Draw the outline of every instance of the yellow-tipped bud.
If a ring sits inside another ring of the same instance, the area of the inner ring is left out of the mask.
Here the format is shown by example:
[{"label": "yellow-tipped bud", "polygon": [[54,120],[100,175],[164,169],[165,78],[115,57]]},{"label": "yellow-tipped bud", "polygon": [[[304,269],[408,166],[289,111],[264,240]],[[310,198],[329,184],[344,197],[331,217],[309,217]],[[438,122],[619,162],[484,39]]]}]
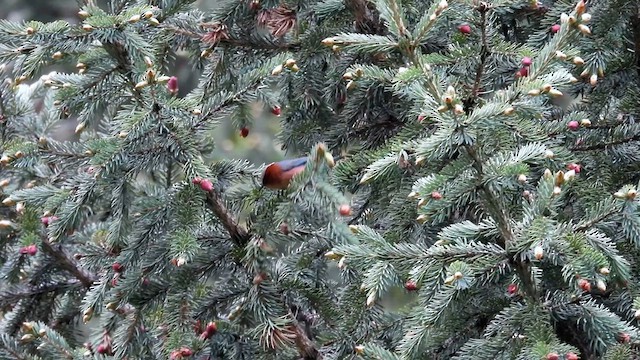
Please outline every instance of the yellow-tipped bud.
[{"label": "yellow-tipped bud", "polygon": [[331,46],[335,44],[335,38],[331,37],[327,38],[326,37],[323,41],[322,39],[322,44],[326,46]]},{"label": "yellow-tipped bud", "polygon": [[580,0],[577,4],[576,3],[575,10],[578,15],[580,15],[584,13],[586,8],[586,4],[585,4],[584,0]]},{"label": "yellow-tipped bud", "polygon": [[579,24],[578,27],[579,31],[583,34],[586,35],[590,35],[591,33],[590,29],[587,25],[581,24]]},{"label": "yellow-tipped bud", "polygon": [[275,66],[271,73],[274,76],[281,74],[283,70],[283,65],[280,64],[280,65]]},{"label": "yellow-tipped bud", "polygon": [[573,58],[573,63],[576,65],[580,66],[584,64],[584,60],[581,57],[577,56]]},{"label": "yellow-tipped bud", "polygon": [[52,57],[53,59],[58,60],[62,59],[64,55],[62,52],[58,51],[54,53],[53,52]]},{"label": "yellow-tipped bud", "polygon": [[94,29],[94,27],[88,24],[84,24],[82,27],[83,30],[87,32],[93,31]]},{"label": "yellow-tipped bud", "polygon": [[131,23],[138,23],[136,22],[140,21],[141,17],[140,15],[133,15],[133,16],[129,18],[128,22]]},{"label": "yellow-tipped bud", "polygon": [[563,94],[562,92],[556,89],[552,89],[549,91],[549,95],[556,97],[562,96]]},{"label": "yellow-tipped bud", "polygon": [[146,76],[148,83],[153,83],[155,80],[155,76],[156,74],[154,70],[152,69],[148,69],[146,72]]},{"label": "yellow-tipped bud", "polygon": [[374,305],[376,300],[376,296],[375,292],[373,293],[371,293],[367,298],[367,299],[366,303],[368,307],[370,307]]},{"label": "yellow-tipped bud", "polygon": [[86,123],[82,122],[78,124],[75,129],[75,133],[78,134],[82,132],[85,128],[86,127]]},{"label": "yellow-tipped bud", "polygon": [[148,85],[148,82],[146,81],[141,81],[139,82],[135,85],[135,89],[138,90],[140,90]]},{"label": "yellow-tipped bud", "polygon": [[536,260],[541,260],[544,256],[544,251],[542,247],[542,246],[539,245],[534,248],[534,256]]}]

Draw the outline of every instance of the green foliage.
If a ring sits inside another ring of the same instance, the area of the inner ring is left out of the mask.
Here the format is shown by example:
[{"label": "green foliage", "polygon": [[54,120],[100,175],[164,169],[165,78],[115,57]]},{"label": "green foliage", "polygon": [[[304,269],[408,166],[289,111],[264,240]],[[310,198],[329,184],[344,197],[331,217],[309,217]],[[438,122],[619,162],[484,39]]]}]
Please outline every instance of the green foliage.
[{"label": "green foliage", "polygon": [[[263,0],[222,1],[210,13],[196,9],[193,1],[132,2],[113,0],[103,7],[88,1],[75,21],[35,22],[0,21],[0,123],[2,206],[0,210],[0,357],[5,358],[250,359],[548,359],[552,353],[568,359],[571,352],[584,358],[627,359],[638,356],[640,291],[637,287],[640,232],[637,191],[639,125],[637,56],[626,48],[640,50],[640,23],[635,2],[613,0],[591,3],[508,1],[491,2],[323,0],[287,1]],[[216,150],[226,145],[215,140],[221,124],[250,129],[266,116],[279,116],[278,141],[291,157],[305,156],[307,160],[285,189],[275,190],[261,183],[265,167],[242,159],[220,159]],[[191,88],[171,77],[180,62],[189,63],[198,82]]]}]

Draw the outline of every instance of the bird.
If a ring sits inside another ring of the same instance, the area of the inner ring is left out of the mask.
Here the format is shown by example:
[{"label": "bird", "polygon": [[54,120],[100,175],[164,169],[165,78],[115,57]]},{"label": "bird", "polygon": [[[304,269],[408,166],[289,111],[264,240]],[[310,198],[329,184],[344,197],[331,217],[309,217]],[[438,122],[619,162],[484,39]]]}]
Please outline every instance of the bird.
[{"label": "bird", "polygon": [[277,189],[281,190],[287,188],[293,176],[303,171],[308,161],[308,157],[301,157],[292,159],[288,159],[272,163],[267,166],[262,177],[262,186],[272,189]]}]

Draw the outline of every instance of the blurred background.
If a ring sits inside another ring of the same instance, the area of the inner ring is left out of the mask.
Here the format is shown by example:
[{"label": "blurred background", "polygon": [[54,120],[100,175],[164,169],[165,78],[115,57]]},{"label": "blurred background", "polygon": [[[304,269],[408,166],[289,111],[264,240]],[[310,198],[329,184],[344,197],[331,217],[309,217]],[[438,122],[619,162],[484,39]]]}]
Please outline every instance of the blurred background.
[{"label": "blurred background", "polygon": [[[245,138],[239,137],[240,130],[230,121],[222,121],[212,140],[216,148],[214,156],[217,159],[225,158],[230,159],[246,159],[257,165],[274,161],[281,160],[285,155],[276,139],[279,128],[279,119],[256,104],[255,122],[249,126],[249,135]],[[65,20],[72,24],[81,21],[77,15],[81,1],[71,0],[28,0],[0,0],[0,19],[19,22],[32,20],[44,22],[59,20]],[[177,61],[176,66],[168,76],[178,76],[180,91],[179,96],[183,96],[187,92],[196,86],[199,74],[194,72],[190,65],[184,61]],[[66,121],[56,130],[55,138],[71,140],[77,138],[74,131],[77,124],[72,116]],[[199,0],[195,2],[195,6],[204,11],[210,9],[216,5],[217,0]],[[63,72],[75,72],[74,63],[65,68],[59,67],[52,69]],[[97,0],[94,2],[106,10],[107,0]],[[304,154],[289,154],[293,156]]]}]

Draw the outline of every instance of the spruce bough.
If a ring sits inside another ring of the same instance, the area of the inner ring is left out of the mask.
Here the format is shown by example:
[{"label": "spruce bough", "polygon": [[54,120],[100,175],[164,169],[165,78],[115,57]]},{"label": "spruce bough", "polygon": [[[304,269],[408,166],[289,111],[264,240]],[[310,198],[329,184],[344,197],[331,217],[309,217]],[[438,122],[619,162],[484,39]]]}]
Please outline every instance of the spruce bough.
[{"label": "spruce bough", "polygon": [[[0,353],[3,358],[227,359],[338,359],[362,357],[376,359],[628,359],[638,355],[638,248],[640,241],[637,189],[639,63],[640,35],[637,4],[624,1],[525,3],[374,0],[224,1],[203,13],[191,1],[171,0],[151,4],[112,0],[104,8],[87,1],[75,22],[0,22],[0,118],[2,207],[0,211]],[[244,139],[265,118],[280,122],[277,139],[290,157],[309,156],[303,171],[293,178],[286,189],[274,190],[259,185],[264,166],[237,159],[218,160],[213,134],[226,125]],[[179,80],[176,58],[188,61],[199,80],[191,86]],[[74,140],[59,140],[52,130],[72,124]]]}]

